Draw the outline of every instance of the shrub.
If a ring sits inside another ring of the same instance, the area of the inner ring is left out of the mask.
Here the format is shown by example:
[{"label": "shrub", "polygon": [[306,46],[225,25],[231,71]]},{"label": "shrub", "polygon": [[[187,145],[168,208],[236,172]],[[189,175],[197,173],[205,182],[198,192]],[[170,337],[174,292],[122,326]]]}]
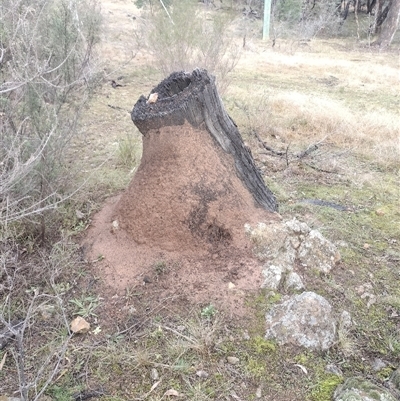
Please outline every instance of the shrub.
[{"label": "shrub", "polygon": [[293,35],[300,39],[310,39],[321,33],[328,32],[332,35],[337,33],[340,27],[341,19],[337,9],[337,2],[333,2],[328,0],[323,0],[315,2],[300,0],[276,0],[273,9],[273,25],[275,36],[282,37],[290,37]]},{"label": "shrub", "polygon": [[239,49],[233,43],[228,32],[233,19],[229,13],[221,12],[210,12],[205,8],[200,8],[196,0],[175,0],[167,3],[169,8],[161,8],[153,9],[153,13],[149,13],[147,20],[149,25],[148,45],[155,58],[157,67],[163,74],[168,75],[175,71],[190,71],[197,67],[204,68],[217,76],[219,91],[224,90],[228,84],[227,76],[234,68],[239,58]]},{"label": "shrub", "polygon": [[[43,217],[44,211],[53,208],[64,198],[68,196],[68,169],[65,157],[71,140],[78,132],[77,125],[80,114],[89,97],[95,81],[93,58],[94,47],[99,40],[100,14],[96,0],[3,0],[0,14],[0,161],[0,225],[36,215]],[[42,233],[44,236],[44,221],[42,220]]]}]

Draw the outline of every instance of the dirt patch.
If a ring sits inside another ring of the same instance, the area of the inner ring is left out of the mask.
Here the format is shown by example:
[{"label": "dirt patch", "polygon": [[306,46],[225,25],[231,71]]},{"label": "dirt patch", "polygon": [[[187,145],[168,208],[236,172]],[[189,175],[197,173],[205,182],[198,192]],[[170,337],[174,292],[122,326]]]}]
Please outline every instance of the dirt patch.
[{"label": "dirt patch", "polygon": [[102,210],[94,218],[85,241],[88,258],[96,262],[95,267],[106,282],[118,292],[127,290],[140,291],[146,298],[176,298],[185,304],[212,304],[230,314],[242,315],[246,313],[244,302],[246,295],[259,289],[261,282],[261,265],[253,256],[250,242],[244,232],[244,223],[254,224],[260,221],[276,221],[278,217],[257,206],[252,196],[235,173],[234,160],[221,149],[204,129],[195,129],[187,124],[180,127],[168,127],[151,131],[144,136],[142,161],[128,189],[120,196],[110,199]]}]

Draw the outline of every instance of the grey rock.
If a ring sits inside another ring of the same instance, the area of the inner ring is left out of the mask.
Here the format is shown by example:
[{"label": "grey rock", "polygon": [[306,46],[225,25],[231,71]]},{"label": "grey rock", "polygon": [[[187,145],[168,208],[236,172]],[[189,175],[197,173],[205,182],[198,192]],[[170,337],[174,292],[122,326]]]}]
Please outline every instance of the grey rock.
[{"label": "grey rock", "polygon": [[375,358],[372,363],[372,366],[373,370],[377,372],[386,367],[387,367],[387,363],[386,363],[381,359],[379,358]]},{"label": "grey rock", "polygon": [[345,330],[349,330],[352,325],[352,319],[350,313],[346,311],[343,311],[340,317],[339,324],[340,329]]},{"label": "grey rock", "polygon": [[229,356],[228,358],[227,356],[227,360],[229,364],[235,365],[239,362],[239,358],[233,356]]},{"label": "grey rock", "polygon": [[245,225],[245,231],[254,245],[254,252],[260,260],[277,260],[279,257],[280,264],[293,263],[294,259],[294,252],[291,252],[286,249],[286,242],[288,234],[281,222],[271,224],[259,223],[254,228],[248,224]]},{"label": "grey rock", "polygon": [[331,242],[324,238],[320,232],[312,229],[302,242],[298,250],[298,258],[302,265],[312,269],[315,269],[324,273],[329,273],[334,266],[340,259],[340,255],[336,247]]},{"label": "grey rock", "polygon": [[343,374],[340,368],[333,364],[329,364],[325,367],[325,371],[328,373],[330,373],[339,376],[343,376]]},{"label": "grey rock", "polygon": [[200,370],[196,372],[196,375],[201,378],[207,378],[209,375],[206,371],[202,370]]},{"label": "grey rock", "polygon": [[290,344],[318,350],[325,350],[331,347],[335,338],[335,324],[331,306],[327,300],[321,296],[313,292],[305,292],[299,295],[295,295],[274,306],[266,315],[266,324],[267,328],[265,337],[268,339],[274,339],[281,344]]},{"label": "grey rock", "polygon": [[157,370],[156,368],[152,368],[150,374],[150,376],[153,381],[157,381],[159,379],[159,375]]},{"label": "grey rock", "polygon": [[392,374],[389,380],[390,385],[395,389],[400,392],[400,365]]},{"label": "grey rock", "polygon": [[[299,260],[301,264],[305,266],[310,270],[316,270],[327,274],[340,259],[340,255],[335,245],[323,237],[319,231],[313,230],[305,223],[294,219],[283,223],[280,222],[271,224],[259,223],[255,228],[248,224],[245,225],[245,231],[254,245],[254,251],[259,259],[268,262],[263,268],[264,282],[262,287],[274,290],[278,287],[283,274],[294,271],[295,261]],[[299,289],[303,288],[297,279],[294,289]]]},{"label": "grey rock", "polygon": [[358,377],[352,377],[354,378],[349,378],[341,385],[335,391],[333,400],[336,401],[397,401],[385,388],[378,386],[373,383]]},{"label": "grey rock", "polygon": [[291,231],[296,234],[301,235],[299,234],[307,235],[311,230],[311,228],[305,223],[299,221],[295,218],[292,219],[292,220],[285,222],[285,227],[286,227]]},{"label": "grey rock", "polygon": [[289,272],[287,276],[285,281],[284,286],[286,290],[300,290],[304,289],[304,285],[302,280],[300,276],[295,272]]},{"label": "grey rock", "polygon": [[268,265],[268,263],[262,271],[262,275],[264,276],[264,280],[262,286],[261,284],[261,288],[265,288],[268,289],[275,290],[279,287],[282,277],[283,270],[282,267],[274,265]]}]

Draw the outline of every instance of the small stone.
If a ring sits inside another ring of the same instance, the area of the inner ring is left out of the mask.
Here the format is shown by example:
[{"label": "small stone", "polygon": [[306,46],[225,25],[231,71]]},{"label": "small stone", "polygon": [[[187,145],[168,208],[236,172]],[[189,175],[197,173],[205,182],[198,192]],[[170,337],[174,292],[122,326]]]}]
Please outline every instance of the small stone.
[{"label": "small stone", "polygon": [[272,265],[266,265],[263,270],[262,273],[264,277],[264,281],[261,286],[261,288],[275,290],[278,288],[281,281],[283,271],[281,267],[280,266]]},{"label": "small stone", "polygon": [[372,363],[372,367],[375,372],[377,372],[381,370],[387,366],[387,362],[386,364],[382,359],[378,358],[375,358]]},{"label": "small stone", "polygon": [[374,211],[376,212],[375,213],[377,216],[381,216],[385,215],[385,211],[382,209],[378,209]]},{"label": "small stone", "polygon": [[246,340],[250,340],[250,336],[247,330],[246,329],[243,333],[243,339]]},{"label": "small stone", "polygon": [[228,289],[231,290],[235,288],[237,286],[231,282],[229,282],[228,285]]},{"label": "small stone", "polygon": [[239,358],[232,356],[231,356],[227,357],[227,359],[228,363],[232,365],[236,365],[239,361]]},{"label": "small stone", "polygon": [[153,381],[157,381],[159,379],[159,375],[157,370],[156,368],[152,368],[150,374],[150,376]]},{"label": "small stone", "polygon": [[43,304],[38,307],[39,312],[41,316],[44,320],[48,320],[52,318],[54,316],[55,312],[55,306],[53,305],[49,305]]},{"label": "small stone", "polygon": [[338,376],[343,376],[343,374],[340,368],[333,364],[328,364],[325,369],[325,370],[327,373],[331,373]]},{"label": "small stone", "polygon": [[369,249],[370,247],[371,246],[367,243],[366,242],[363,246],[364,249]]},{"label": "small stone", "polygon": [[79,220],[81,220],[85,217],[84,212],[83,214],[80,210],[76,210],[75,212],[76,216]]},{"label": "small stone", "polygon": [[118,220],[114,220],[111,225],[111,232],[114,233],[119,230],[119,224]]},{"label": "small stone", "polygon": [[196,375],[201,378],[207,378],[209,375],[206,371],[202,370],[200,370],[196,372]]},{"label": "small stone", "polygon": [[287,276],[285,281],[285,285],[284,286],[286,290],[300,290],[304,289],[304,285],[300,276],[295,272],[290,272]]},{"label": "small stone", "polygon": [[258,399],[262,397],[262,386],[259,386],[256,391],[256,398],[258,398]]},{"label": "small stone", "polygon": [[70,322],[71,331],[76,334],[82,334],[87,333],[90,329],[90,324],[83,318],[79,316],[74,319],[73,319],[71,323]]},{"label": "small stone", "polygon": [[342,329],[349,329],[352,325],[352,321],[350,313],[346,311],[343,311],[341,315],[339,323],[339,327]]}]

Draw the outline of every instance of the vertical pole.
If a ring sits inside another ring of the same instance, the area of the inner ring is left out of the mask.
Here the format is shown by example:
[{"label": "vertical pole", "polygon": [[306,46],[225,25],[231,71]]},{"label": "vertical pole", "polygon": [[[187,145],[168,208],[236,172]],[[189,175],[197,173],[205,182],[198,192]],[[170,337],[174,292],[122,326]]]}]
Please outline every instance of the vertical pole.
[{"label": "vertical pole", "polygon": [[264,11],[263,30],[263,40],[265,40],[269,39],[270,35],[269,34],[270,30],[270,26],[271,6],[271,0],[264,0]]}]

